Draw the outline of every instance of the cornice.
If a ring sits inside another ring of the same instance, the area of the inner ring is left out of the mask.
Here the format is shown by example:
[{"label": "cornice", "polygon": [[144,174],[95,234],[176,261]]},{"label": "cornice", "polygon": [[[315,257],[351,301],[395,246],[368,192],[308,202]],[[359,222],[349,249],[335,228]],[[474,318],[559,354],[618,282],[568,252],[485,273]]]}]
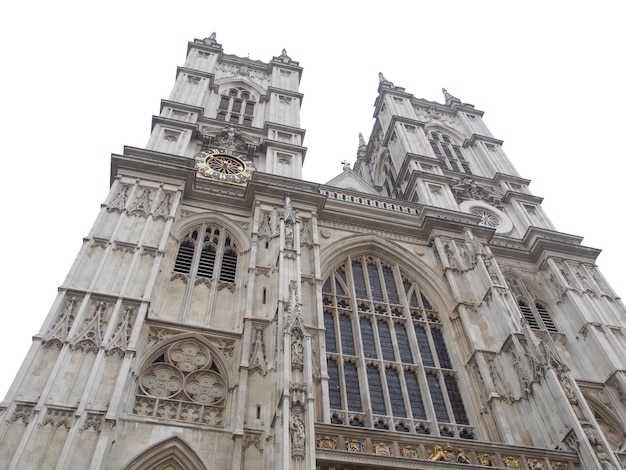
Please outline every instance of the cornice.
[{"label": "cornice", "polygon": [[490,143],[495,144],[501,146],[503,145],[504,141],[488,136],[477,134],[472,134],[470,138],[465,140],[462,146],[466,148],[471,145],[475,145],[476,141],[481,141]]}]

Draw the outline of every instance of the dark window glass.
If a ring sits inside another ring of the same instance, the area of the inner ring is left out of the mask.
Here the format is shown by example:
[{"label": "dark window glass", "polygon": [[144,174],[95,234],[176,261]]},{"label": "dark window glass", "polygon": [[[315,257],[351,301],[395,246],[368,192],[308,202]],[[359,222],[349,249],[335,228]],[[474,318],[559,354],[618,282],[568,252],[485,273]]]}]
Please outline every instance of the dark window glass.
[{"label": "dark window glass", "polygon": [[355,288],[357,298],[368,298],[365,282],[363,270],[361,263],[358,261],[353,261],[352,266]]},{"label": "dark window glass", "polygon": [[388,298],[390,303],[399,305],[400,301],[396,287],[393,271],[390,267],[384,266],[383,269],[383,275]]},{"label": "dark window glass", "polygon": [[432,328],[431,333],[435,349],[436,350],[440,365],[441,368],[451,369],[452,367],[443,336],[442,332],[436,328]]},{"label": "dark window glass", "polygon": [[228,96],[222,96],[220,101],[219,108],[219,109],[227,111],[229,107],[230,99]]},{"label": "dark window glass", "polygon": [[225,250],[223,256],[219,280],[225,282],[230,283],[234,283],[235,279],[237,260],[237,253],[233,250]]},{"label": "dark window glass", "polygon": [[344,366],[345,381],[348,404],[348,409],[352,411],[362,411],[357,367],[351,363],[346,363]]},{"label": "dark window glass", "polygon": [[531,310],[530,306],[523,300],[519,300],[518,305],[522,314],[524,318],[532,329],[539,329],[539,325]]},{"label": "dark window glass", "polygon": [[248,102],[246,102],[245,109],[245,114],[250,116],[253,115],[254,111],[254,103]]},{"label": "dark window glass", "polygon": [[446,375],[444,378],[444,380],[447,390],[454,417],[457,424],[469,424],[467,416],[462,400],[459,388],[457,383],[454,377]]},{"label": "dark window glass", "polygon": [[246,126],[250,127],[252,124],[252,119],[250,117],[244,116],[243,121],[243,125]]},{"label": "dark window glass", "polygon": [[392,341],[390,332],[388,324],[384,321],[377,322],[378,331],[383,357],[384,360],[391,361],[395,360]]},{"label": "dark window glass", "polygon": [[372,411],[374,414],[385,415],[386,413],[381,381],[380,374],[377,368],[373,365],[367,365],[367,373]]},{"label": "dark window glass", "polygon": [[427,310],[434,310],[432,306],[426,297],[422,294],[420,294],[423,305],[423,307]]},{"label": "dark window glass", "polygon": [[535,305],[536,309],[540,316],[546,329],[551,332],[556,332],[558,331],[555,324],[545,306],[539,302],[536,302]]},{"label": "dark window glass", "polygon": [[352,327],[351,320],[348,316],[344,315],[339,316],[340,331],[342,350],[344,354],[355,355]]},{"label": "dark window glass", "polygon": [[234,100],[233,105],[231,111],[232,112],[236,113],[240,113],[241,111],[241,106],[242,104],[240,100]]},{"label": "dark window glass", "polygon": [[401,324],[396,324],[395,329],[396,337],[400,354],[401,360],[404,363],[409,364],[413,363],[413,359],[411,353],[409,341],[405,325]]},{"label": "dark window glass", "polygon": [[373,299],[377,301],[384,301],[384,296],[382,291],[382,287],[379,279],[377,266],[372,264],[368,264],[367,267],[372,295]]},{"label": "dark window glass", "polygon": [[197,273],[199,277],[212,278],[215,260],[215,249],[212,245],[208,245],[203,248],[200,256],[200,260]]},{"label": "dark window glass", "polygon": [[407,372],[405,375],[405,379],[408,393],[411,404],[411,408],[413,415],[413,419],[426,419],[426,414],[419,385],[415,374],[411,372]]},{"label": "dark window glass", "polygon": [[440,384],[438,378],[432,373],[427,373],[426,376],[431,398],[435,412],[437,420],[443,422],[449,422],[449,419],[445,404],[444,398],[442,393]]},{"label": "dark window glass", "polygon": [[441,157],[442,155],[442,153],[440,149],[438,144],[436,142],[432,142],[432,140],[430,143],[435,155]]},{"label": "dark window glass", "polygon": [[339,373],[337,362],[333,359],[327,359],[327,366],[329,377],[329,397],[330,407],[333,409],[342,409],[341,400],[340,386]]},{"label": "dark window glass", "polygon": [[406,412],[398,372],[394,369],[388,368],[386,372],[387,385],[389,390],[389,398],[390,398],[393,415],[397,417],[406,417]]},{"label": "dark window glass", "polygon": [[376,358],[377,356],[374,338],[373,328],[370,320],[366,318],[360,318],[361,335],[362,341],[365,357],[370,358]]},{"label": "dark window glass", "polygon": [[180,245],[176,260],[175,262],[174,271],[180,273],[189,274],[191,270],[191,266],[193,258],[194,248],[194,244],[190,241],[183,241]]},{"label": "dark window glass", "polygon": [[322,292],[325,293],[331,293],[330,282],[331,280],[330,276],[324,283]]},{"label": "dark window glass", "polygon": [[422,362],[425,366],[430,367],[434,367],[434,362],[432,354],[428,340],[426,331],[423,326],[419,325],[415,325],[415,331],[417,339],[418,345],[419,350],[422,358]]},{"label": "dark window glass", "polygon": [[325,328],[326,350],[329,352],[336,353],[337,351],[335,332],[334,318],[332,314],[328,312],[324,312],[324,324]]}]

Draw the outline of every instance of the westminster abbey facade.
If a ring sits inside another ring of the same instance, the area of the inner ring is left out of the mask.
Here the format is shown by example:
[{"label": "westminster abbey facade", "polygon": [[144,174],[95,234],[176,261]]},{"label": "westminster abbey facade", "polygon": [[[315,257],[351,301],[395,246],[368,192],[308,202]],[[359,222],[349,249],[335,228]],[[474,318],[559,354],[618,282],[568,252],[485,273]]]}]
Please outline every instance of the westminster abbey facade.
[{"label": "westminster abbey facade", "polygon": [[304,130],[300,126],[302,68],[284,50],[267,63],[226,54],[214,35],[191,43],[169,98],[164,100],[145,148],[125,147],[122,155],[112,155],[111,189],[21,369],[0,408],[0,469],[205,470],[311,470],[497,468],[526,470],[623,469],[626,464],[626,310],[594,264],[600,250],[581,245],[582,238],[556,231],[524,177],[520,176],[482,119],[483,113],[444,90],[442,102],[418,99],[380,74],[374,126],[368,141],[360,136],[356,161],[324,185],[302,180]]}]

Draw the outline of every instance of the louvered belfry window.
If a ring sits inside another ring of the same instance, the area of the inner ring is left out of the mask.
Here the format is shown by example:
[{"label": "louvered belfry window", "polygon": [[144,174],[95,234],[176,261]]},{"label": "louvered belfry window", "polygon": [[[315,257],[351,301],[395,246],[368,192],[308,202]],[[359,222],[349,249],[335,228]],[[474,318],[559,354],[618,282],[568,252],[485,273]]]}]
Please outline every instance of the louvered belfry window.
[{"label": "louvered belfry window", "polygon": [[431,147],[436,157],[443,162],[445,169],[446,169],[461,173],[472,174],[470,166],[467,160],[465,159],[460,146],[453,141],[448,135],[437,132],[430,132],[428,135]]},{"label": "louvered belfry window", "polygon": [[177,273],[233,284],[235,283],[237,262],[237,249],[232,238],[224,227],[214,224],[205,223],[190,230],[183,238],[180,243],[173,271]]},{"label": "louvered belfry window", "polygon": [[472,437],[456,371],[446,345],[444,328],[439,315],[416,282],[402,273],[397,265],[388,263],[376,256],[360,256],[349,258],[333,270],[323,285],[324,317],[331,423],[419,433],[442,434],[461,437]]},{"label": "louvered belfry window", "polygon": [[518,307],[524,320],[531,329],[540,330],[545,330],[549,332],[557,332],[559,331],[545,303],[541,300],[535,299],[531,301],[532,295],[522,281],[516,277],[509,275],[506,279],[509,288],[516,299]]}]

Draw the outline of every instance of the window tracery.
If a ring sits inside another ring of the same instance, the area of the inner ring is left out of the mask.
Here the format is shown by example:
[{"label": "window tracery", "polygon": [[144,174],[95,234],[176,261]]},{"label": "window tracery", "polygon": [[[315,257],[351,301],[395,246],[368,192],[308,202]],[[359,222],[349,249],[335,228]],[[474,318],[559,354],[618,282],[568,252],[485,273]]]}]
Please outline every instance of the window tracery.
[{"label": "window tracery", "polygon": [[132,414],[170,420],[211,425],[223,425],[223,415],[228,387],[226,381],[214,360],[208,347],[194,339],[186,339],[171,344],[150,363],[145,366],[139,376]]},{"label": "window tracery", "polygon": [[432,149],[436,157],[443,162],[446,169],[461,173],[472,174],[472,172],[468,162],[464,157],[460,146],[453,141],[449,136],[443,133],[430,131],[428,134],[429,141]]},{"label": "window tracery", "polygon": [[[349,258],[333,270],[323,285],[324,315],[331,422],[351,425],[352,412],[365,413],[365,418],[357,421],[359,425],[377,428],[384,422],[385,429],[407,432],[430,433],[437,429],[444,429],[438,425],[445,422],[453,436],[461,435],[456,425],[469,425],[458,382],[445,341],[443,327],[436,311],[416,282],[401,274],[399,267],[374,256],[360,256]],[[357,360],[362,354],[364,361]]]},{"label": "window tracery", "polygon": [[173,272],[192,277],[214,280],[231,285],[235,283],[238,252],[233,238],[224,227],[217,225],[204,223],[191,229],[181,240],[174,266]]},{"label": "window tracery", "polygon": [[241,87],[228,89],[223,95],[221,95],[217,113],[217,120],[227,122],[234,124],[239,124],[251,127],[256,103],[250,92]]}]

